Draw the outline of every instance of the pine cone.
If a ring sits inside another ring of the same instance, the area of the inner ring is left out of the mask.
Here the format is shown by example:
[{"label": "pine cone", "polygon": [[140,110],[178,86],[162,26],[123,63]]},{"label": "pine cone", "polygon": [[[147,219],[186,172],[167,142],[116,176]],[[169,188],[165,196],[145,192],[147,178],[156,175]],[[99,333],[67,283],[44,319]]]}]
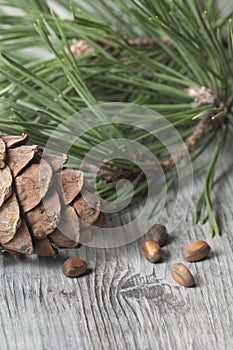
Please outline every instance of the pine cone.
[{"label": "pine cone", "polygon": [[[92,232],[90,226],[96,223],[101,219],[100,208],[100,199],[92,190],[90,193],[91,185],[84,179],[84,173],[80,171],[62,167],[69,157],[65,156],[63,158],[51,155],[43,155],[43,151],[35,145],[27,145],[28,135],[24,134],[20,136],[0,136],[0,244],[2,249],[17,256],[23,254],[37,254],[41,256],[56,256],[57,248],[76,248],[79,244],[91,239]],[[84,200],[81,190],[87,193],[88,203]]]}]

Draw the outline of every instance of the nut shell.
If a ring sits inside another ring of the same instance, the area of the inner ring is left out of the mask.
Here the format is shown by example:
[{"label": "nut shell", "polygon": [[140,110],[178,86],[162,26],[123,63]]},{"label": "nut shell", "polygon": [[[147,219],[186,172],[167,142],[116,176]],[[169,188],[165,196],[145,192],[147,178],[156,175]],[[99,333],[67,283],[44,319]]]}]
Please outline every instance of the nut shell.
[{"label": "nut shell", "polygon": [[71,168],[66,168],[60,173],[55,175],[59,185],[59,190],[62,197],[63,197],[65,205],[66,204],[70,204],[78,195],[82,189],[84,182],[84,173],[78,170],[70,169]]},{"label": "nut shell", "polygon": [[6,166],[2,169],[0,169],[0,174],[1,178],[0,185],[0,208],[4,202],[11,196],[12,192],[12,182],[13,180],[10,168],[7,166]]},{"label": "nut shell", "polygon": [[52,168],[55,174],[55,172],[57,172],[62,169],[63,165],[67,163],[68,159],[68,156],[64,154],[61,157],[50,154],[43,154],[43,159],[47,161]]},{"label": "nut shell", "polygon": [[33,235],[36,239],[44,239],[48,235],[54,231],[60,221],[61,205],[58,195],[56,191],[50,191],[41,203],[35,208],[26,214],[26,220],[30,228]]},{"label": "nut shell", "polygon": [[78,246],[79,242],[80,233],[79,220],[76,214],[74,209],[72,207],[68,206],[66,209],[62,208],[62,213],[61,220],[58,229],[57,227],[53,233],[49,235],[49,238],[60,248],[75,248]]},{"label": "nut shell", "polygon": [[172,265],[171,271],[171,275],[174,280],[179,284],[185,287],[192,287],[195,283],[194,278],[189,270],[184,264],[180,263],[176,263]]},{"label": "nut shell", "polygon": [[12,171],[13,177],[16,177],[29,163],[34,157],[37,151],[38,151],[38,147],[35,145],[31,146],[22,146],[18,148],[9,149],[7,153],[7,157],[6,161]]},{"label": "nut shell", "polygon": [[22,220],[22,223],[20,227],[17,231],[15,235],[12,240],[11,240],[7,243],[2,245],[5,249],[21,253],[22,254],[32,254],[33,252],[33,248],[31,236],[29,232],[26,224],[24,220]]},{"label": "nut shell", "polygon": [[189,262],[193,262],[201,260],[205,258],[209,253],[211,249],[209,245],[204,241],[200,240],[196,240],[198,241],[195,241],[190,244],[183,250],[182,255],[185,260]]},{"label": "nut shell", "polygon": [[16,232],[21,225],[20,212],[20,210],[18,202],[16,197],[14,193],[13,193],[9,199],[3,203],[2,207],[0,209],[0,244],[4,244],[10,241],[15,236]]},{"label": "nut shell", "polygon": [[57,250],[53,248],[53,247],[48,238],[47,237],[44,239],[36,241],[38,240],[35,240],[34,243],[34,254],[37,254],[38,256],[47,257],[51,257],[55,258],[57,255]]},{"label": "nut shell", "polygon": [[101,204],[100,199],[95,193],[85,192],[84,193],[84,197],[81,195],[74,201],[73,206],[79,217],[80,217],[82,226],[85,226],[92,225],[97,221],[98,217],[99,217]]},{"label": "nut shell", "polygon": [[46,194],[49,188],[53,175],[52,169],[48,163],[45,160],[41,159],[40,163],[36,164],[32,164],[20,175],[16,177],[15,182],[16,187],[17,195],[19,199],[22,211],[25,213],[31,210],[37,206]]},{"label": "nut shell", "polygon": [[150,239],[155,241],[156,242],[161,246],[165,245],[167,241],[168,235],[167,231],[165,226],[161,224],[154,224],[149,230],[147,234]]},{"label": "nut shell", "polygon": [[22,134],[21,136],[17,136],[11,135],[1,136],[2,139],[6,145],[7,149],[12,148],[18,146],[25,145],[29,139],[29,136],[26,134]]},{"label": "nut shell", "polygon": [[158,262],[161,258],[160,246],[155,241],[151,240],[146,240],[143,245],[142,248],[142,253],[144,257],[148,260],[153,263]]},{"label": "nut shell", "polygon": [[62,267],[64,275],[72,278],[77,277],[83,274],[87,271],[87,263],[84,261],[80,259],[76,258],[69,258],[71,259],[67,259],[63,264],[63,267]]}]

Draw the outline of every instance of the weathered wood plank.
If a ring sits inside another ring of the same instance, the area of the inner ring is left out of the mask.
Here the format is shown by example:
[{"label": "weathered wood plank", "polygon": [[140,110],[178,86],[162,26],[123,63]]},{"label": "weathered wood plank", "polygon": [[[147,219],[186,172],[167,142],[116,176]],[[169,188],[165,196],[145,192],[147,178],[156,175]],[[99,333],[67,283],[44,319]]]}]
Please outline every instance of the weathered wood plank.
[{"label": "weathered wood plank", "polygon": [[[231,350],[233,339],[233,308],[232,304],[233,294],[233,189],[232,184],[233,170],[229,168],[231,157],[229,152],[229,159],[222,160],[221,169],[222,178],[216,184],[218,199],[215,203],[221,224],[222,237],[209,238],[208,225],[200,226],[193,224],[194,205],[202,183],[202,177],[196,176],[194,200],[184,221],[172,234],[169,244],[164,249],[164,259],[162,263],[153,265],[143,259],[140,251],[144,237],[126,246],[112,249],[97,249],[83,246],[80,250],[63,252],[58,260],[37,258],[18,260],[10,256],[0,256],[0,336],[1,350],[10,349],[77,349],[81,350],[104,349],[154,349],[178,350],[187,349],[218,349]],[[198,238],[204,238],[212,245],[213,251],[208,259],[194,264],[188,264],[198,284],[195,288],[187,289],[177,286],[170,276],[170,266],[176,261],[182,261],[181,250],[189,242]],[[91,270],[89,274],[78,279],[69,279],[62,275],[61,267],[63,260],[68,257],[79,256],[87,261]],[[161,220],[165,222],[169,216],[176,189],[172,189],[169,194],[166,209]],[[136,205],[130,215],[134,216],[140,208]],[[182,188],[183,199],[187,194],[187,188]],[[120,222],[121,218],[115,218],[115,223]],[[182,208],[182,199],[177,208]]]}]

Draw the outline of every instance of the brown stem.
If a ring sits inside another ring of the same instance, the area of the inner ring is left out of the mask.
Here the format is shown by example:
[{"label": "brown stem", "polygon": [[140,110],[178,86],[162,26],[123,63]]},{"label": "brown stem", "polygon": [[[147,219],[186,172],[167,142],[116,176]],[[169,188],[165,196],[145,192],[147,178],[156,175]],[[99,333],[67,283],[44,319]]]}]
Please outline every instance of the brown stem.
[{"label": "brown stem", "polygon": [[226,117],[215,120],[213,120],[210,115],[208,115],[198,123],[192,134],[186,139],[184,145],[177,151],[171,156],[167,159],[163,160],[160,161],[160,163],[165,172],[171,169],[183,159],[187,154],[187,153],[192,151],[200,140],[204,137],[209,130],[210,128],[214,127],[216,128],[221,126],[226,119],[224,118]]},{"label": "brown stem", "polygon": [[[157,46],[158,44],[159,43],[155,40],[150,38],[138,38],[134,39],[130,39],[126,40],[126,42],[129,46],[140,47],[153,46]],[[172,46],[172,43],[170,39],[166,37],[164,37],[163,36],[162,41],[169,46]]]},{"label": "brown stem", "polygon": [[[110,163],[106,162],[103,167],[98,168],[98,167],[92,164],[85,162],[87,163],[82,164],[83,169],[91,173],[96,173],[98,177],[106,181],[107,182],[111,182],[113,183],[117,181],[121,178],[129,179],[130,178],[136,178],[134,177],[138,175],[138,173],[128,170],[121,169]],[[111,169],[115,171],[111,171],[111,170]]]},{"label": "brown stem", "polygon": [[[226,121],[226,117],[224,117],[214,120],[211,117],[211,115],[207,115],[206,117],[199,122],[193,132],[185,141],[182,147],[176,151],[173,155],[166,159],[160,160],[160,164],[164,171],[169,171],[179,163],[187,156],[188,152],[190,152],[194,149],[197,144],[206,134],[211,128],[218,128]],[[107,182],[111,181],[112,182],[117,181],[121,178],[134,178],[137,183],[140,183],[143,179],[145,175],[141,171],[137,173],[130,171],[124,171],[122,168],[122,173],[118,174],[111,172],[111,167],[109,164],[109,170],[98,169],[94,166],[86,162],[84,168],[89,171],[98,173],[99,177]],[[116,170],[116,166],[113,168]]]},{"label": "brown stem", "polygon": [[[138,38],[134,39],[128,39],[122,42],[132,47],[139,47],[157,46],[159,45],[158,41],[155,40],[151,38]],[[99,41],[98,43],[106,50],[109,51],[117,50],[115,46],[107,44],[104,43]],[[171,47],[173,45],[170,39],[166,37],[163,37],[161,40],[167,45]]]},{"label": "brown stem", "polygon": [[[187,153],[192,151],[200,140],[205,136],[210,129],[211,128],[218,128],[227,120],[226,116],[223,117],[216,120],[211,119],[211,115],[207,115],[206,117],[199,122],[193,132],[185,141],[183,146],[171,156],[168,158],[160,161],[160,164],[164,171],[168,171],[170,170],[183,160],[187,155]],[[144,173],[140,172],[137,177],[136,179],[139,179],[139,183],[144,177]]]}]

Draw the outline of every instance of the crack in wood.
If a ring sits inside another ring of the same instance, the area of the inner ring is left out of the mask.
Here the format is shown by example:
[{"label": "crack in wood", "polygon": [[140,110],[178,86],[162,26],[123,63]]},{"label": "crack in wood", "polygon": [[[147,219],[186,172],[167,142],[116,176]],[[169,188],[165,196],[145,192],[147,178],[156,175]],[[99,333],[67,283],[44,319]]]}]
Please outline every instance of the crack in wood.
[{"label": "crack in wood", "polygon": [[[167,311],[172,312],[171,311],[183,314],[189,310],[190,308],[188,304],[181,294],[179,286],[171,286],[158,280],[153,276],[145,276],[135,275],[124,283],[119,290],[119,294],[124,298],[132,299],[137,300],[141,303],[142,299],[146,299],[158,308],[156,309],[163,314],[167,312]],[[149,281],[154,278],[155,279],[154,283]]]}]

